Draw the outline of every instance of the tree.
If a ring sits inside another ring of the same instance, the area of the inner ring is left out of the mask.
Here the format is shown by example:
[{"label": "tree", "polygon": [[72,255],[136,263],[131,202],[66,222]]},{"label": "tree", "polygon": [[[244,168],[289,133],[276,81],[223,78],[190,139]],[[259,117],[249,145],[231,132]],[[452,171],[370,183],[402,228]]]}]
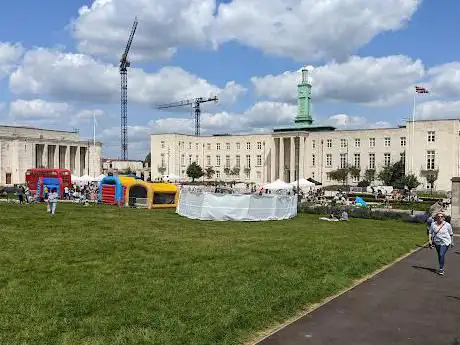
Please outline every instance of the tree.
[{"label": "tree", "polygon": [[244,169],[244,173],[249,176],[251,171],[251,168],[247,167],[245,168]]},{"label": "tree", "polygon": [[393,165],[386,166],[377,175],[378,179],[388,186],[392,186],[398,189],[403,189],[405,185],[405,171],[404,162],[400,161],[396,161]]},{"label": "tree", "polygon": [[369,182],[369,184],[373,182],[375,179],[376,170],[374,169],[366,169],[364,173],[364,180]]},{"label": "tree", "polygon": [[430,187],[431,193],[432,193],[434,186],[435,181],[438,179],[439,171],[440,170],[423,170],[420,172],[421,176],[425,178]]},{"label": "tree", "polygon": [[357,167],[350,166],[348,169],[348,174],[353,178],[359,179],[359,178],[361,174],[361,170]]},{"label": "tree", "polygon": [[240,168],[236,167],[235,167],[231,170],[230,175],[235,176],[239,176],[240,172]]},{"label": "tree", "polygon": [[211,167],[207,167],[204,172],[207,179],[212,179],[213,175],[215,174],[215,170]]},{"label": "tree", "polygon": [[200,178],[205,174],[203,171],[203,170],[200,165],[199,166],[196,162],[192,162],[188,167],[186,172],[188,177],[192,178],[192,182],[196,181],[194,180]]},{"label": "tree", "polygon": [[229,167],[225,167],[224,169],[224,173],[228,176],[229,175],[231,175],[231,169]]},{"label": "tree", "polygon": [[144,164],[147,164],[148,167],[151,167],[151,153],[148,153],[145,158],[144,160]]},{"label": "tree", "polygon": [[345,184],[348,177],[349,171],[347,168],[339,168],[339,169],[332,171],[329,174],[331,179],[340,182],[342,182],[342,184]]},{"label": "tree", "polygon": [[405,186],[407,186],[409,190],[417,188],[420,184],[420,183],[415,175],[411,174],[405,176],[404,182],[405,180]]}]

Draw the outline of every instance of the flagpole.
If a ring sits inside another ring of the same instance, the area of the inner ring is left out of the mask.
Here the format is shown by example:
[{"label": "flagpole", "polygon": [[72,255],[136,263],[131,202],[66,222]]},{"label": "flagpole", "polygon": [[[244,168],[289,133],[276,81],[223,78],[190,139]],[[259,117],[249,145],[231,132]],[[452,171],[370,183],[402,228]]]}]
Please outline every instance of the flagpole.
[{"label": "flagpole", "polygon": [[412,124],[411,143],[412,141],[411,150],[411,173],[414,173],[414,159],[415,139],[415,126],[416,106],[416,98],[417,92],[414,92],[413,99],[413,105],[412,120]]}]

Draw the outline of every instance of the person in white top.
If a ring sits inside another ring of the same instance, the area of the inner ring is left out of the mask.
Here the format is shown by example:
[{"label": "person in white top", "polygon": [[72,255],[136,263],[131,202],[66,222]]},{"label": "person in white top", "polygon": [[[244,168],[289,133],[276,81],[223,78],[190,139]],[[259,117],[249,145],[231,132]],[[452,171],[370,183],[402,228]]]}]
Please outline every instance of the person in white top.
[{"label": "person in white top", "polygon": [[430,248],[435,247],[437,252],[438,257],[439,269],[438,274],[444,275],[445,257],[449,247],[454,246],[453,239],[453,231],[451,226],[445,219],[445,215],[441,212],[437,212],[434,218],[434,220],[431,224],[429,232],[429,242]]}]

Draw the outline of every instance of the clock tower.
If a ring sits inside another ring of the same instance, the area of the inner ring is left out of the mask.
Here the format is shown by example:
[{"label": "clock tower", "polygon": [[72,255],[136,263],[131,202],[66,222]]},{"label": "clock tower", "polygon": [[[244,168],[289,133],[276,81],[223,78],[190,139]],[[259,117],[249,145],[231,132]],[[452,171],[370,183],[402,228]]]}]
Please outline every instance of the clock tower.
[{"label": "clock tower", "polygon": [[303,125],[312,126],[313,120],[310,114],[311,106],[311,92],[312,86],[309,81],[309,70],[305,67],[301,69],[302,78],[301,82],[297,86],[298,91],[297,108],[297,115],[295,119],[295,125]]}]

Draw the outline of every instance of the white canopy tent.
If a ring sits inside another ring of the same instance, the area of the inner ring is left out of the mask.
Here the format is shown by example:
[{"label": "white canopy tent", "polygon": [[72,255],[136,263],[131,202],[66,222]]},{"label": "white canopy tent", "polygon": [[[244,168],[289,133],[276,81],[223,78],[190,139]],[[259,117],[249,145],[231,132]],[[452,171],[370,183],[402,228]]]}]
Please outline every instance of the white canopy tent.
[{"label": "white canopy tent", "polygon": [[163,175],[161,179],[164,181],[169,182],[178,182],[182,180],[183,179],[179,176],[172,174],[168,174],[170,175]]},{"label": "white canopy tent", "polygon": [[[315,184],[303,178],[299,179],[299,187],[315,187]],[[291,182],[290,184],[295,187],[297,186],[297,181],[293,181],[295,182]]]},{"label": "white canopy tent", "polygon": [[294,186],[279,179],[275,181],[267,184],[263,186],[264,189],[271,190],[292,190]]}]

